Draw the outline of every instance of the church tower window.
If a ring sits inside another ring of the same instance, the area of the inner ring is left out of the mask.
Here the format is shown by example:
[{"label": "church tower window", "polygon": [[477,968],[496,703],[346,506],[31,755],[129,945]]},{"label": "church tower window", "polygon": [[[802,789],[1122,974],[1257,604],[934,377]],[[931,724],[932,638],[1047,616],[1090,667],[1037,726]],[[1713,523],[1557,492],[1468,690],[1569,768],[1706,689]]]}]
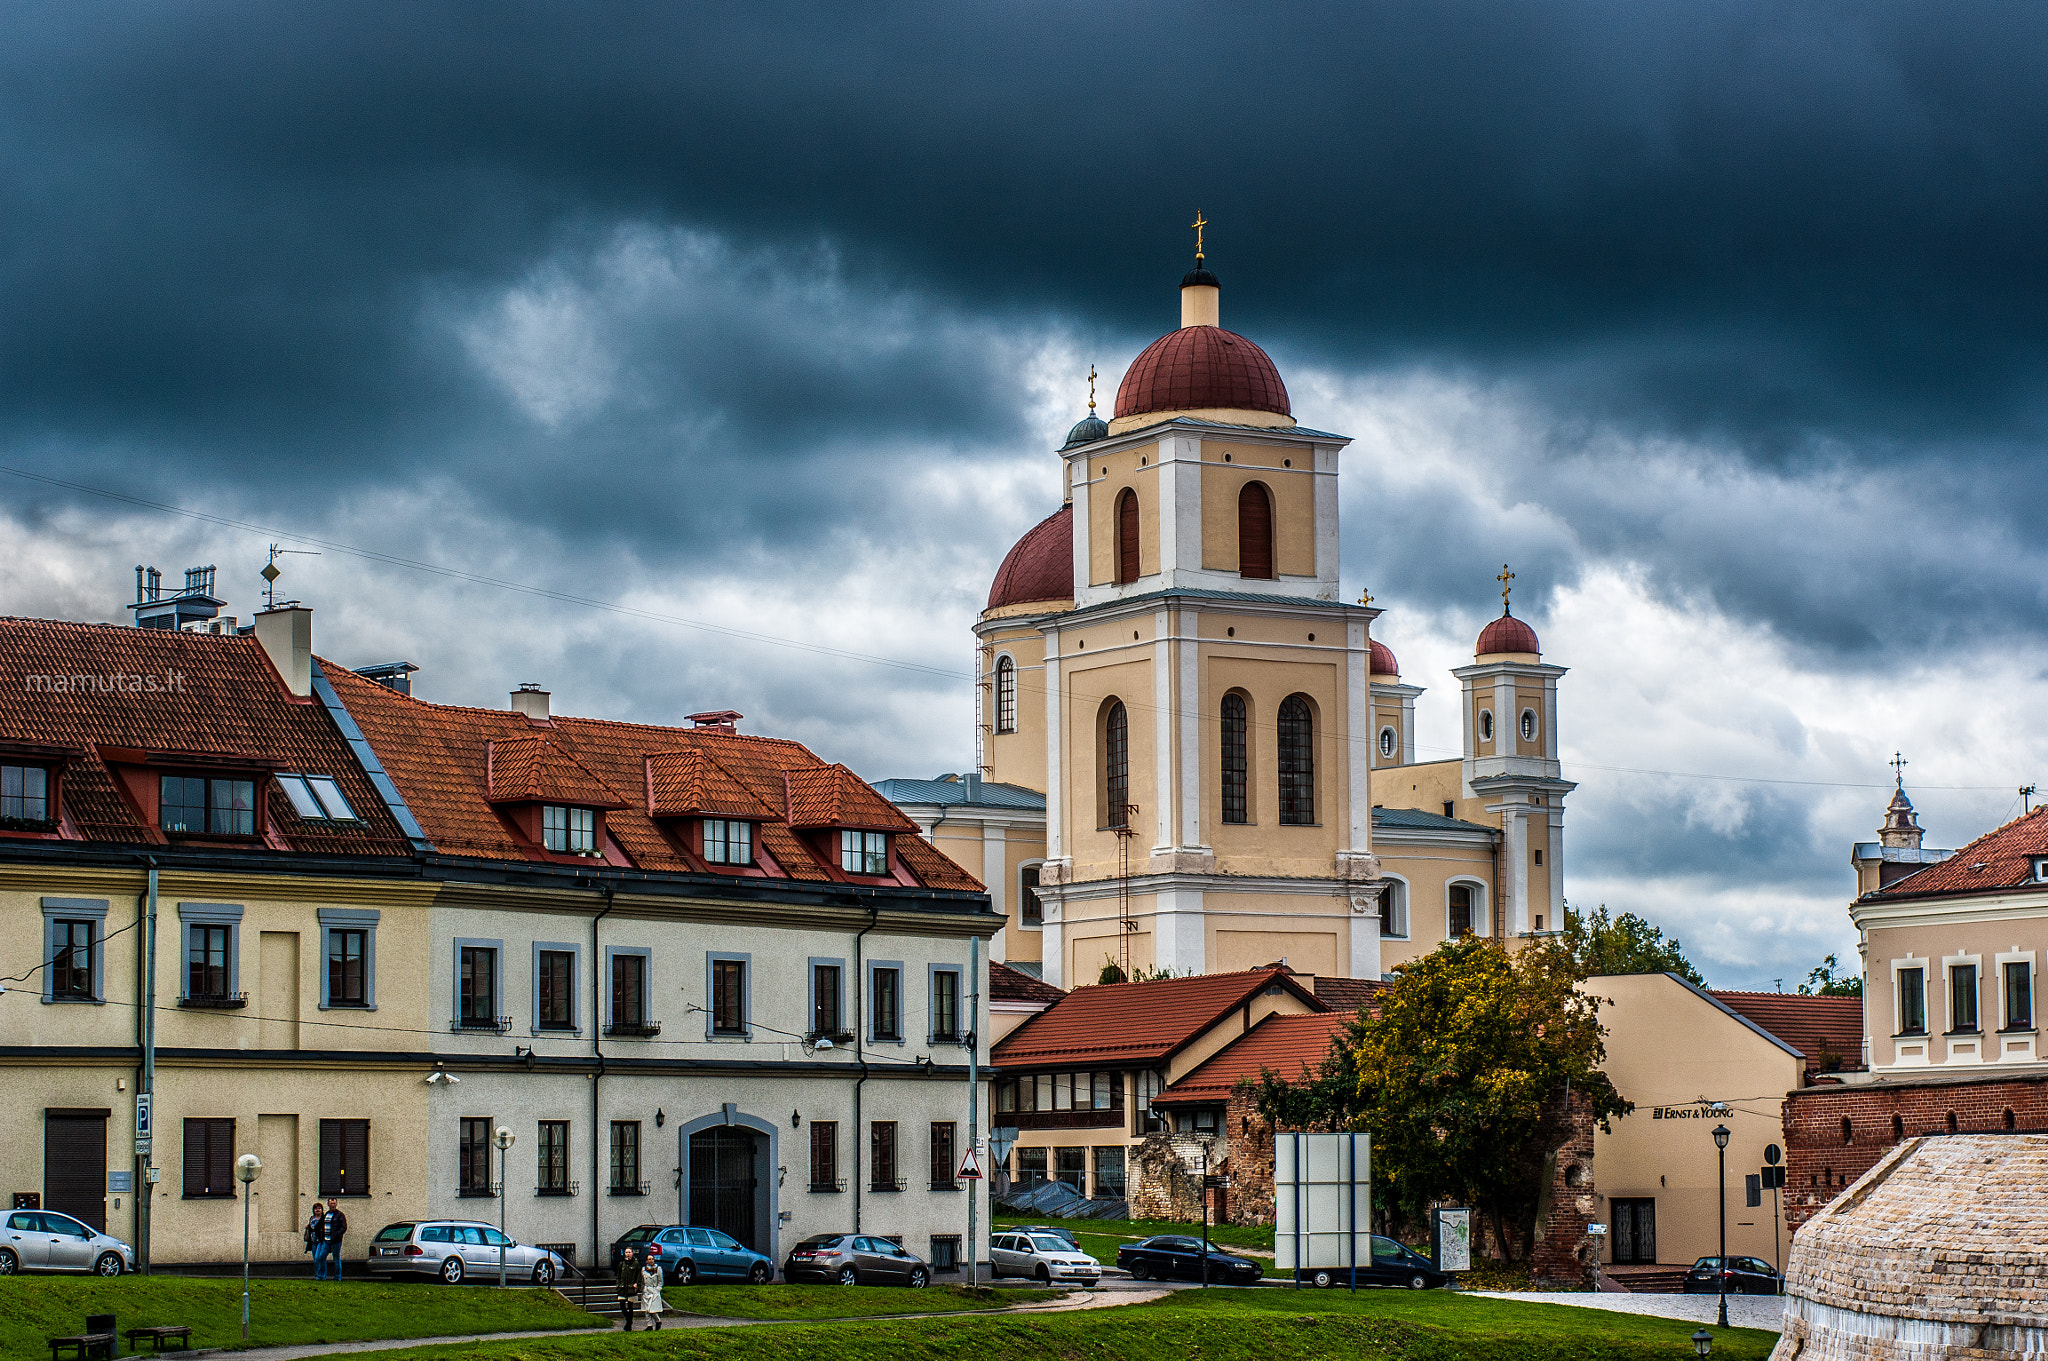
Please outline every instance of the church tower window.
[{"label": "church tower window", "polygon": [[1378,745],[1381,757],[1390,759],[1395,756],[1398,745],[1398,737],[1395,729],[1391,727],[1383,727],[1380,732],[1378,740]]},{"label": "church tower window", "polygon": [[1105,716],[1104,733],[1105,809],[1100,825],[1113,828],[1126,826],[1126,807],[1128,803],[1128,760],[1129,738],[1127,710],[1120,700],[1111,700]]},{"label": "church tower window", "polygon": [[1266,488],[1259,483],[1248,483],[1241,489],[1238,506],[1240,577],[1270,580],[1275,577],[1273,543],[1273,512],[1271,498]]},{"label": "church tower window", "polygon": [[1309,825],[1315,823],[1314,784],[1313,716],[1308,700],[1297,693],[1284,700],[1278,710],[1279,821],[1285,825]]},{"label": "church tower window", "polygon": [[997,662],[995,685],[996,697],[996,732],[1001,733],[1012,733],[1016,731],[1017,707],[1016,680],[1016,668],[1012,658],[1005,656]]},{"label": "church tower window", "polygon": [[1235,692],[1224,695],[1221,707],[1222,820],[1226,824],[1244,824],[1248,822],[1247,777],[1247,711],[1244,696]]},{"label": "church tower window", "polygon": [[1120,494],[1117,504],[1117,583],[1124,584],[1135,582],[1139,576],[1139,512],[1137,496],[1134,491],[1127,489]]}]

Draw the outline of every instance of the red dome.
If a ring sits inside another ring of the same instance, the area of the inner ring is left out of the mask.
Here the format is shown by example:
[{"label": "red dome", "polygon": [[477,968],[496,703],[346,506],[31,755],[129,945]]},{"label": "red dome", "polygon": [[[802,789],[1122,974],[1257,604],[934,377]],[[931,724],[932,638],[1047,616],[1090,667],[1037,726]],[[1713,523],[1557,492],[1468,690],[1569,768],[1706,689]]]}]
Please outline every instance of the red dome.
[{"label": "red dome", "polygon": [[1072,602],[1074,597],[1073,578],[1072,507],[1068,504],[1027,532],[1010,550],[994,577],[986,608],[991,610],[1010,605],[1046,601]]},{"label": "red dome", "polygon": [[1141,353],[1128,369],[1118,389],[1114,412],[1117,418],[1160,412],[1206,409],[1231,409],[1291,415],[1289,397],[1275,365],[1262,349],[1248,339],[1214,326],[1187,326],[1163,336]]},{"label": "red dome", "polygon": [[1390,648],[1375,639],[1370,642],[1370,674],[1374,676],[1386,675],[1398,678],[1399,668],[1397,660]]},{"label": "red dome", "polygon": [[1478,656],[1515,653],[1540,654],[1539,639],[1530,625],[1510,615],[1505,614],[1488,624],[1479,636],[1475,652]]}]

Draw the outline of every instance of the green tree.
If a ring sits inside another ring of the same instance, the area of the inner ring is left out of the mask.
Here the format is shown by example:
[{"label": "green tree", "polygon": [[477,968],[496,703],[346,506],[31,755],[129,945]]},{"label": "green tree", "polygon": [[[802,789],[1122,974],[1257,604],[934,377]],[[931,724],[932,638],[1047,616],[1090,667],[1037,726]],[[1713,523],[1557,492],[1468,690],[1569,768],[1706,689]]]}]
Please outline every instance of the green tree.
[{"label": "green tree", "polygon": [[1604,903],[1588,915],[1567,907],[1563,943],[1585,976],[1608,974],[1674,973],[1703,988],[1707,982],[1685,957],[1679,940],[1665,937],[1661,930],[1631,911],[1611,918]]},{"label": "green tree", "polygon": [[1864,980],[1860,974],[1838,975],[1836,971],[1839,967],[1837,956],[1832,953],[1825,957],[1821,964],[1810,972],[1806,982],[1798,986],[1799,995],[1841,997],[1862,997]]}]

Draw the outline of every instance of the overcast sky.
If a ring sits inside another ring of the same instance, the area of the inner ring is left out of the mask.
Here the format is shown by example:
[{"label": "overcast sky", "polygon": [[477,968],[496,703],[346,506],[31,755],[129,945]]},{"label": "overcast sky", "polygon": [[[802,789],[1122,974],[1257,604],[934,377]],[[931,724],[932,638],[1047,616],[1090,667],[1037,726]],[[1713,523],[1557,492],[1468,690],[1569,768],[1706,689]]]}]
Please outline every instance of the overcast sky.
[{"label": "overcast sky", "polygon": [[[1140,347],[1171,326],[1200,208],[1229,325],[1274,354],[1303,424],[1345,432],[1344,591],[1370,588],[1422,706],[1422,759],[1455,754],[1455,686],[1504,561],[1563,681],[1568,893],[1666,926],[1717,985],[1790,987],[1830,949],[1854,958],[1848,848],[1878,825],[1897,748],[1933,844],[1956,846],[2019,811],[2015,787],[2048,773],[2042,454],[2048,438],[2048,9],[2005,4],[1567,3],[782,6],[149,3],[16,8],[0,55],[0,464],[242,523],[239,528],[0,473],[0,611],[120,619],[136,564],[216,563],[235,613],[257,606],[266,543],[329,547],[285,562],[284,591],[315,606],[319,650],[349,665],[410,658],[425,698],[488,705],[537,680],[564,712],[659,721],[723,706],[875,777],[960,770],[972,762],[970,623],[1008,543],[1058,504],[1058,446],[1097,365],[1106,396]],[[470,574],[454,577],[346,553],[338,544]]]}]

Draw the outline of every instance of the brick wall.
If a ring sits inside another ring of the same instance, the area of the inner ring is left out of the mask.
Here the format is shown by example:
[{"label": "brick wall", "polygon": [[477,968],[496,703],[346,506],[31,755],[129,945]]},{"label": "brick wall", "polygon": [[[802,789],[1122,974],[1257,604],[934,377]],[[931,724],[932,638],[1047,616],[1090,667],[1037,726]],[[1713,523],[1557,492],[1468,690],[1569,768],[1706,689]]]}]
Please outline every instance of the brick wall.
[{"label": "brick wall", "polygon": [[[1230,1171],[1224,1141],[1210,1137],[1180,1134],[1151,1134],[1130,1156],[1136,1174],[1127,1182],[1127,1197],[1132,1218],[1198,1223],[1204,1217],[1202,1180],[1204,1160],[1210,1177],[1227,1177]],[[1209,1215],[1213,1222],[1225,1222],[1226,1198],[1215,1188],[1209,1191]]]},{"label": "brick wall", "polygon": [[1547,1180],[1539,1202],[1532,1267],[1532,1284],[1538,1289],[1577,1288],[1591,1286],[1594,1250],[1586,1229],[1600,1214],[1594,1175],[1594,1121],[1586,1102],[1574,1095],[1570,1102],[1571,1133],[1546,1160]]},{"label": "brick wall", "polygon": [[1973,1081],[1886,1082],[1868,1085],[1823,1085],[1790,1092],[1783,1103],[1786,1158],[1785,1217],[1788,1230],[1795,1231],[1906,1137],[1954,1133],[2048,1132],[2048,1073]]}]

